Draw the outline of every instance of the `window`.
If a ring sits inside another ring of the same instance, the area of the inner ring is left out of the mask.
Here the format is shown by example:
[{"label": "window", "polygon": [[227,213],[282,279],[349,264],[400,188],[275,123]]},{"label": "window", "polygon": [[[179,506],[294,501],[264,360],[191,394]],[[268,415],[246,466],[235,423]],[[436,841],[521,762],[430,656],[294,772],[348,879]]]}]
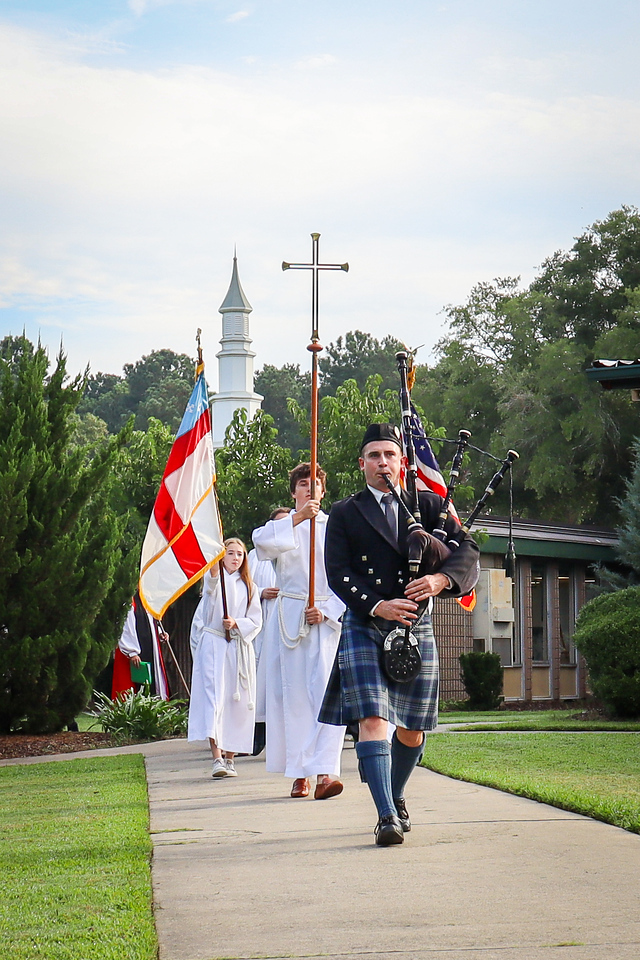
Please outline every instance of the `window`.
[{"label": "window", "polygon": [[565,563],[560,563],[558,567],[558,575],[557,579],[558,587],[559,613],[558,623],[559,639],[559,657],[561,665],[573,665],[576,661],[575,649],[572,639],[575,626],[575,587],[571,567]]},{"label": "window", "polygon": [[547,613],[548,609],[545,570],[545,564],[537,562],[531,564],[531,595],[532,617],[532,656],[533,662],[548,662],[548,632]]}]

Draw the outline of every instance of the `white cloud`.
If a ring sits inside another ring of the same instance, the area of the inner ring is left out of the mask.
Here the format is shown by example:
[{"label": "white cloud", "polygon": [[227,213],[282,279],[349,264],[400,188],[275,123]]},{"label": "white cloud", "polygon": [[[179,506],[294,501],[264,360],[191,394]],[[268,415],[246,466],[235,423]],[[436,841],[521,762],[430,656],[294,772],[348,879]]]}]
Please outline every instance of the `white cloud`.
[{"label": "white cloud", "polygon": [[250,15],[248,11],[244,10],[241,10],[225,18],[227,22],[232,23],[237,22],[246,18]]},{"label": "white cloud", "polygon": [[[322,256],[332,262],[351,261],[351,273],[323,278],[321,331],[324,343],[358,325],[380,337],[392,330],[410,343],[434,342],[441,334],[441,306],[462,301],[473,282],[502,274],[525,274],[594,219],[639,196],[640,106],[636,101],[604,96],[528,95],[510,90],[422,85],[409,92],[382,79],[364,83],[353,67],[328,55],[306,58],[305,66],[335,66],[331,71],[256,67],[231,74],[204,67],[179,66],[151,71],[90,65],[79,60],[76,50],[25,31],[3,27],[0,31],[0,195],[5,211],[0,230],[0,286],[12,325],[23,316],[64,338],[77,368],[90,359],[94,368],[113,370],[160,345],[191,352],[194,330],[202,326],[213,358],[219,335],[218,305],[225,296],[236,239],[243,285],[254,308],[252,327],[258,363],[305,362],[308,277],[281,274],[280,261],[307,259],[312,229],[322,232]],[[579,221],[566,228],[567,212],[583,206]]]},{"label": "white cloud", "polygon": [[324,68],[336,63],[336,57],[327,53],[316,56],[310,56],[299,60],[296,64],[297,68],[310,69]]}]

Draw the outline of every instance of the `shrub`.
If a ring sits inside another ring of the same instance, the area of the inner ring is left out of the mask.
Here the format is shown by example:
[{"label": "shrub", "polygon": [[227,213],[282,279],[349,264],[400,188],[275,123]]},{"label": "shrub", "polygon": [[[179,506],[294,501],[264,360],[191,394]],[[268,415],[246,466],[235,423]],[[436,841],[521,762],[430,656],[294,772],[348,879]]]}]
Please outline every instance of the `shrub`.
[{"label": "shrub", "polygon": [[129,690],[123,697],[119,697],[112,701],[107,695],[94,690],[94,698],[98,709],[92,713],[104,731],[110,733],[118,740],[156,740],[186,734],[188,716],[184,701],[179,700],[169,701],[150,695],[148,685],[137,691]]},{"label": "shrub", "polygon": [[493,710],[498,708],[502,699],[503,673],[500,658],[497,653],[485,652],[462,653],[459,658],[462,672],[461,678],[469,698],[467,705],[469,709],[478,710]]},{"label": "shrub", "polygon": [[573,639],[576,646],[584,656],[588,666],[590,682],[593,694],[604,703],[608,710],[622,717],[640,717],[640,587],[632,587],[597,597],[581,609]]}]

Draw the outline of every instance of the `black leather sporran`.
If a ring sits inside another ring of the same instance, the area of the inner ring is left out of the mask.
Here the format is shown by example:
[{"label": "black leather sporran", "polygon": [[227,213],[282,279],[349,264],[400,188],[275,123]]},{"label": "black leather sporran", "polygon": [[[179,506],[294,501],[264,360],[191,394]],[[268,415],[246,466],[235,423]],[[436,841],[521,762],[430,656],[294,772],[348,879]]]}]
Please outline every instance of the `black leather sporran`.
[{"label": "black leather sporran", "polygon": [[406,635],[404,627],[396,627],[387,634],[384,641],[382,657],[382,666],[385,673],[390,680],[399,683],[407,683],[415,679],[421,671],[422,663],[419,643],[416,637],[410,633]]}]

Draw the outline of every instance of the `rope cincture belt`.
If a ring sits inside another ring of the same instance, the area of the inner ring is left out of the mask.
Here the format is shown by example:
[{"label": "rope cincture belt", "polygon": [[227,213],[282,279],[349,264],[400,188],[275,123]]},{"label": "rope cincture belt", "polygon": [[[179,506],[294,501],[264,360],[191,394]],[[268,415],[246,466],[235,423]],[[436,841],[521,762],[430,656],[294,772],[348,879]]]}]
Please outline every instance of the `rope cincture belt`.
[{"label": "rope cincture belt", "polygon": [[[281,641],[288,649],[295,649],[300,643],[310,632],[310,625],[306,621],[305,616],[307,595],[296,594],[284,591],[280,591],[277,598],[278,620],[279,624]],[[290,636],[287,631],[284,616],[282,599],[285,598],[301,601],[305,604],[301,610],[298,626],[298,631],[296,636]],[[326,602],[330,597],[318,596],[314,600],[321,602]]]},{"label": "rope cincture belt", "polygon": [[[240,701],[240,687],[249,691],[252,685],[255,690],[256,675],[255,658],[249,657],[249,644],[245,642],[238,631],[231,631],[231,639],[236,641],[236,657],[237,661],[236,688],[233,697],[233,701]],[[225,634],[210,627],[204,627],[203,631],[227,640]],[[247,706],[249,710],[255,710],[255,703],[250,700]]]}]

